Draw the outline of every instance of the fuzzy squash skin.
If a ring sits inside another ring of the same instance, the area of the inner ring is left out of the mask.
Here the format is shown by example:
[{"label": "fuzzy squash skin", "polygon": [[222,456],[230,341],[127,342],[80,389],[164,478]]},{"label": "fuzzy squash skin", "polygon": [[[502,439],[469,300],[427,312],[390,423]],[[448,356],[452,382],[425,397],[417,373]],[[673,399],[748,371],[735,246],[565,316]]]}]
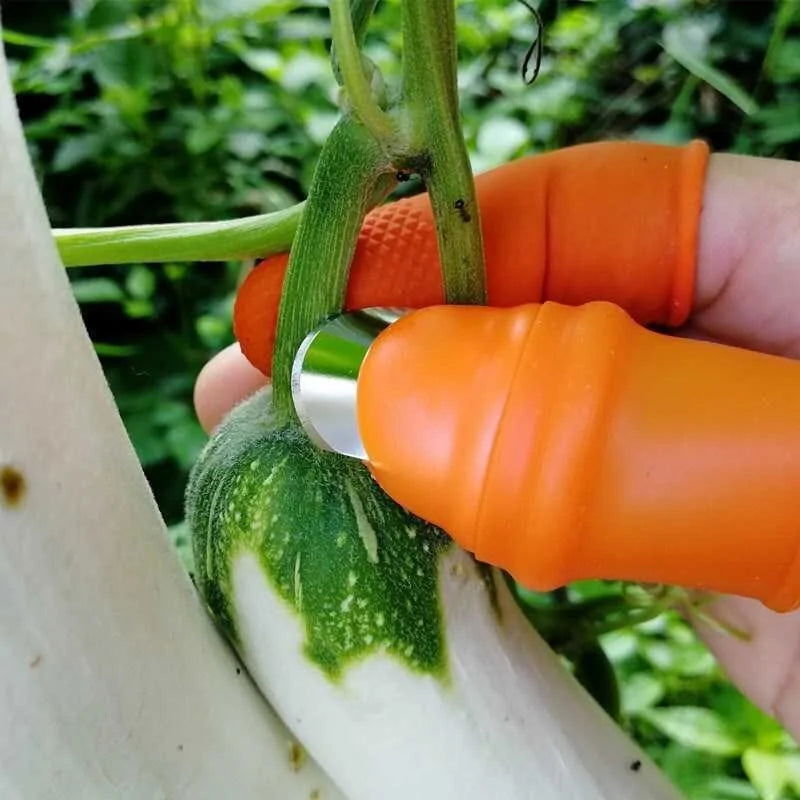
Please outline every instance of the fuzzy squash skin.
[{"label": "fuzzy squash skin", "polygon": [[395,505],[374,483],[365,468],[355,460],[319,450],[293,424],[273,427],[268,389],[236,408],[203,453],[192,475],[187,496],[187,519],[191,524],[198,583],[213,614],[230,640],[239,642],[230,566],[241,549],[258,555],[261,568],[281,597],[304,622],[306,656],[332,679],[338,679],[349,664],[377,652],[387,652],[414,669],[443,677],[446,663],[437,585],[436,555],[452,545],[444,534]]}]

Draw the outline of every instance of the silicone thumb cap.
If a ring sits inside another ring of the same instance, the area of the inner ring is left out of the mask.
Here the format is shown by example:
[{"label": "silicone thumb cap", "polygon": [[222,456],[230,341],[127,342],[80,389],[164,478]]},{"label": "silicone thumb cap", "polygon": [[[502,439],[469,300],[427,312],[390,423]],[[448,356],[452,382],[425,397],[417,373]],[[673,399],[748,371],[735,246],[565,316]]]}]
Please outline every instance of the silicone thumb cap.
[{"label": "silicone thumb cap", "polygon": [[371,471],[380,485],[393,499],[417,515],[445,529],[469,550],[474,546],[475,527],[491,451],[523,342],[536,316],[528,313],[482,307],[464,307],[454,314],[452,306],[436,306],[411,313],[383,331],[373,343],[361,367],[358,383],[357,410],[359,428]]}]

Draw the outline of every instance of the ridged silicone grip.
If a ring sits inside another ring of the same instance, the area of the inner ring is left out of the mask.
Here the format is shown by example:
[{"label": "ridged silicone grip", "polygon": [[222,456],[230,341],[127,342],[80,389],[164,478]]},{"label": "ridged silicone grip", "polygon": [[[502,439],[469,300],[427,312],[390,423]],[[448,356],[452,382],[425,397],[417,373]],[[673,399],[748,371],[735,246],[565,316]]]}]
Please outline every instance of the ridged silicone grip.
[{"label": "ridged silicone grip", "polygon": [[800,363],[720,345],[663,336],[640,327],[615,305],[596,302],[576,309],[548,302],[511,309],[438,307],[413,313],[379,335],[362,366],[358,391],[359,426],[374,475],[385,491],[411,511],[439,525],[482,560],[503,567],[524,584],[544,591],[584,577],[659,582],[757,597],[776,611],[797,607],[800,590]]},{"label": "ridged silicone grip", "polygon": [[[699,224],[708,149],[701,141],[678,147],[632,142],[608,142],[577,146],[509,163],[475,178],[485,249],[489,305],[508,306],[549,299],[574,304],[600,299],[616,302],[642,323],[682,324],[691,310]],[[380,305],[419,308],[444,302],[433,217],[427,194],[379,207],[368,215],[358,240],[345,304],[348,311]],[[247,357],[260,369],[269,374],[276,316],[287,258],[283,254],[266,260],[249,274],[238,295],[234,315],[235,333]]]}]

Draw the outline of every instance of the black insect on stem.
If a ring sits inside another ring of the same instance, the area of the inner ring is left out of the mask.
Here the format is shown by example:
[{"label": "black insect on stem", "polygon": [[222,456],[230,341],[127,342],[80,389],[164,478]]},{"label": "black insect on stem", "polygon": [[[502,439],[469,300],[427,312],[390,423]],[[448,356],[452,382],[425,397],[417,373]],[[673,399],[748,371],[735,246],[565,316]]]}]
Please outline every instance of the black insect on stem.
[{"label": "black insect on stem", "polygon": [[471,221],[472,217],[467,209],[465,201],[459,197],[454,203],[454,208],[458,211],[461,218],[463,222],[467,223]]},{"label": "black insect on stem", "polygon": [[525,84],[529,85],[533,84],[538,76],[541,66],[543,46],[544,25],[539,10],[525,0],[517,0],[528,9],[535,18],[536,26],[536,32],[535,37],[528,50],[523,61],[521,72],[522,78]]}]

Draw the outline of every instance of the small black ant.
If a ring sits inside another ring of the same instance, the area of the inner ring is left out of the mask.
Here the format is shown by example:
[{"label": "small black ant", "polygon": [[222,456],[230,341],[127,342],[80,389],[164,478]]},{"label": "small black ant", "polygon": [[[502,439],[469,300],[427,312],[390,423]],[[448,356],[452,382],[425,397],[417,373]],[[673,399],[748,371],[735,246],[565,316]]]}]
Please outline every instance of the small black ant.
[{"label": "small black ant", "polygon": [[458,211],[463,222],[467,223],[471,221],[471,216],[467,210],[465,201],[459,197],[454,204],[454,208]]}]

